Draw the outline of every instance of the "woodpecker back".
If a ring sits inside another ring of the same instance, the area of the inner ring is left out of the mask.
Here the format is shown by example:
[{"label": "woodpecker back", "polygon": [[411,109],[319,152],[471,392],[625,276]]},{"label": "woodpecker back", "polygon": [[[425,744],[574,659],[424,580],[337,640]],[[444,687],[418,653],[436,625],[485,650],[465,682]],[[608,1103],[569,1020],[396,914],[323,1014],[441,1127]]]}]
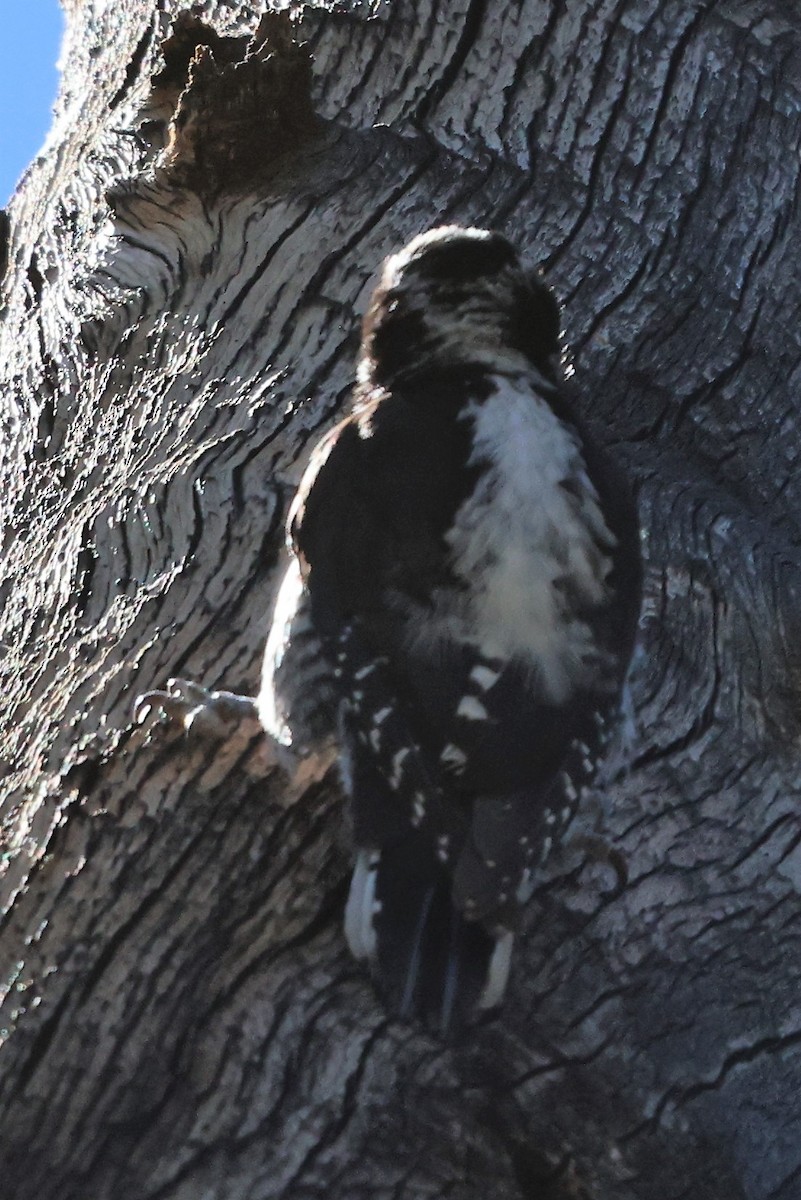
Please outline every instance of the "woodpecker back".
[{"label": "woodpecker back", "polygon": [[591,781],[631,655],[639,607],[640,565],[636,516],[626,489],[580,427],[560,384],[559,307],[539,276],[523,270],[511,245],[498,234],[452,226],[430,231],[387,260],[366,319],[352,414],[321,440],[289,514],[290,562],[266,653],[260,710],[270,732],[302,754],[335,740],[354,826],[355,868],[346,914],[346,934],[355,957],[367,959],[388,1005],[403,1017],[418,1016],[445,1033],[501,1002],[506,984],[514,932],[535,871],[571,820],[582,787]]}]

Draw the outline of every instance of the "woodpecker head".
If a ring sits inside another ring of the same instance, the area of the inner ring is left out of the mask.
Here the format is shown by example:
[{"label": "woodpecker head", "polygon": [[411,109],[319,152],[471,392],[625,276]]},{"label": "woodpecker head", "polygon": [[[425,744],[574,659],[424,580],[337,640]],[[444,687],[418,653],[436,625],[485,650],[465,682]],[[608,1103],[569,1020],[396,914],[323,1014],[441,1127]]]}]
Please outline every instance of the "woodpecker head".
[{"label": "woodpecker head", "polygon": [[478,363],[499,367],[511,357],[528,359],[548,380],[555,380],[558,373],[560,317],[558,303],[539,272],[524,270],[512,245],[501,234],[481,229],[445,225],[417,236],[402,250],[388,258],[364,319],[360,380],[389,386],[394,379],[441,364]]}]

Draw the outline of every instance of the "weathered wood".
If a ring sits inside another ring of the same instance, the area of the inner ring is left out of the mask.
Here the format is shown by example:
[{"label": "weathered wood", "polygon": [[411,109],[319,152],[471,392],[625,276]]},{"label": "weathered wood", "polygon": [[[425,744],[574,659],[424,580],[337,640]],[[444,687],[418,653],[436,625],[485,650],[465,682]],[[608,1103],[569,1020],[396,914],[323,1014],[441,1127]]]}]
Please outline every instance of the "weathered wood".
[{"label": "weathered wood", "polygon": [[[635,1200],[797,1200],[801,1192],[801,836],[798,755],[801,719],[798,599],[801,589],[798,273],[801,16],[781,0],[567,3],[403,0],[303,7],[291,47],[286,22],[262,19],[266,5],[211,1],[187,16],[173,0],[72,1],[67,66],[51,139],[12,201],[0,324],[1,391],[3,924],[0,933],[0,1191],[16,1200],[244,1200],[377,1197]],[[603,870],[568,855],[535,894],[503,1017],[449,1048],[387,1020],[340,934],[348,856],[334,778],[290,802],[255,742],[145,736],[132,722],[133,697],[176,675],[252,693],[281,549],[283,515],[307,450],[346,402],[361,313],[379,260],[419,230],[446,220],[499,227],[546,270],[562,297],[580,405],[638,483],[648,569],[641,653],[632,676],[637,728],[629,764],[588,813],[626,856],[630,883],[613,897]]]}]

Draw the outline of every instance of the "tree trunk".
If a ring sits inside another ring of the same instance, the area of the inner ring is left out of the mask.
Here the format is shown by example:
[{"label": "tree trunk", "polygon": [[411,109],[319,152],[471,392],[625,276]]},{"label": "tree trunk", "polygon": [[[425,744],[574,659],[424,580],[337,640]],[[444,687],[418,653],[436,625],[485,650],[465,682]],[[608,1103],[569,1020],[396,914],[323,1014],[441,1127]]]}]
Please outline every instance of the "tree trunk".
[{"label": "tree trunk", "polygon": [[[51,139],[10,205],[0,344],[5,401],[2,470],[2,874],[0,1164],[3,1195],[19,1200],[245,1200],[380,1197],[518,1200],[797,1200],[801,1193],[801,822],[799,812],[801,522],[798,285],[801,15],[783,0],[456,1],[305,4],[295,24],[254,4],[209,0],[191,13],[173,0],[68,0],[68,60]],[[346,403],[365,300],[380,259],[420,230],[445,222],[494,226],[507,234],[562,295],[580,409],[636,481],[648,563],[640,651],[631,678],[637,726],[626,772],[600,791],[588,816],[627,858],[629,884],[613,896],[604,870],[568,853],[535,892],[502,1015],[449,1046],[388,1019],[340,933],[349,859],[335,775],[291,798],[256,738],[202,739],[134,724],[133,698],[175,676],[253,694],[283,540],[283,518],[306,452]]]}]

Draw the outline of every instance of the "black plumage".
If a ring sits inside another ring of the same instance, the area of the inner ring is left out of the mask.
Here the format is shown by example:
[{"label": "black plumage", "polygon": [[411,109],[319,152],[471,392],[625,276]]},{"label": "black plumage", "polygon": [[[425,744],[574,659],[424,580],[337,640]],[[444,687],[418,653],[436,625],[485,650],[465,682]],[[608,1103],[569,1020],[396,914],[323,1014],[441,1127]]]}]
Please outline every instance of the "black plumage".
[{"label": "black plumage", "polygon": [[445,227],[421,236],[387,262],[366,318],[353,412],[317,446],[289,516],[290,565],[268,645],[260,706],[265,723],[278,739],[303,754],[332,739],[337,745],[350,804],[356,862],[345,928],[354,954],[368,959],[389,1006],[404,1017],[418,1015],[444,1032],[502,999],[514,931],[534,873],[574,813],[582,786],[591,781],[631,655],[639,606],[640,566],[637,521],[628,490],[580,426],[559,378],[559,307],[538,274],[525,271],[507,240],[487,231]]}]

